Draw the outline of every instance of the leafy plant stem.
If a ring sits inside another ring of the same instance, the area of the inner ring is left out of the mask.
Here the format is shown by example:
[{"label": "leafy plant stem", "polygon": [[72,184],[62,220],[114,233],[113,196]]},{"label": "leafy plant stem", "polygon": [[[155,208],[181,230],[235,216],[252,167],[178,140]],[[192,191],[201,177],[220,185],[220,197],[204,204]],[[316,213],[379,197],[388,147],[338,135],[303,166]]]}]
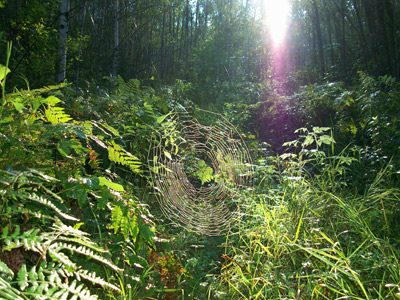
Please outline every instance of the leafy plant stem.
[{"label": "leafy plant stem", "polygon": [[6,102],[5,92],[6,82],[6,78],[9,62],[11,54],[12,46],[12,42],[8,42],[7,45],[7,49],[6,66],[5,71],[4,69],[5,75],[2,84],[2,106],[5,106]]}]

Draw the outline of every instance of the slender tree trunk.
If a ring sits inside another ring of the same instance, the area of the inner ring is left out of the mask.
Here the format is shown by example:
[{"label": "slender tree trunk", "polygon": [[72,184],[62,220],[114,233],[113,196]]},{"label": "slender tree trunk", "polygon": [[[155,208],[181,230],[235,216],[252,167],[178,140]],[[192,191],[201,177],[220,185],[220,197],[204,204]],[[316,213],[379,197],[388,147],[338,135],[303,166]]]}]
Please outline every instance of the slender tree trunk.
[{"label": "slender tree trunk", "polygon": [[205,0],[204,15],[204,26],[203,35],[203,39],[205,39],[207,33],[208,25],[209,6],[209,4],[208,0]]},{"label": "slender tree trunk", "polygon": [[114,0],[113,3],[113,17],[114,21],[113,28],[113,53],[112,68],[112,72],[111,74],[113,78],[113,83],[117,76],[118,70],[119,50],[119,19],[118,21],[119,13],[119,5],[118,0]]},{"label": "slender tree trunk", "polygon": [[67,51],[67,47],[68,25],[68,0],[61,0],[59,4],[59,9],[60,13],[59,18],[59,60],[58,73],[56,77],[57,82],[60,83],[64,82],[66,78],[66,71]]},{"label": "slender tree trunk", "polygon": [[317,0],[313,0],[312,2],[314,14],[315,29],[317,37],[318,48],[319,62],[321,75],[323,76],[325,72],[325,68],[324,53],[322,39],[320,24],[320,19],[319,10],[317,2]]},{"label": "slender tree trunk", "polygon": [[166,59],[165,42],[165,24],[166,20],[165,15],[165,10],[162,15],[162,20],[161,37],[160,56],[160,77],[162,78],[164,77],[165,63]]},{"label": "slender tree trunk", "polygon": [[200,13],[200,0],[197,0],[196,3],[195,22],[195,32],[194,43],[194,47],[197,47],[198,38],[199,34],[199,29],[200,21],[199,23]]},{"label": "slender tree trunk", "polygon": [[332,34],[331,17],[330,12],[328,11],[326,16],[327,18],[327,31],[328,35],[329,49],[330,65],[332,65],[335,63],[334,56],[334,46],[332,40]]},{"label": "slender tree trunk", "polygon": [[382,40],[386,54],[385,56],[384,54],[385,60],[385,64],[384,73],[387,74],[392,74],[392,56],[389,38],[388,39],[385,11],[385,7],[386,1],[384,0],[375,0],[375,8],[378,14],[378,21],[379,27],[378,29],[379,35]]},{"label": "slender tree trunk", "polygon": [[[82,42],[80,39],[78,53],[78,57],[77,64],[76,77],[75,82],[76,80],[76,95],[78,92],[79,87],[80,67],[80,62],[82,54]],[[84,1],[81,17],[80,24],[80,38],[81,40],[82,39],[84,31],[84,26],[86,17],[87,7],[87,1]]]},{"label": "slender tree trunk", "polygon": [[346,36],[345,9],[345,1],[347,0],[342,0],[341,4],[342,16],[342,21],[341,40],[342,57],[342,61],[343,67],[344,77],[347,77],[347,57],[346,40]]},{"label": "slender tree trunk", "polygon": [[396,4],[396,0],[392,0],[393,21],[393,30],[392,32],[394,41],[395,61],[395,68],[396,73],[395,75],[396,77],[400,77],[400,68],[399,63],[400,65],[399,54],[399,46],[398,33],[397,35],[398,29],[398,21],[397,16],[398,18],[397,11],[398,9]]},{"label": "slender tree trunk", "polygon": [[184,41],[185,39],[184,48],[184,53],[185,59],[188,59],[189,41],[189,0],[186,1],[185,12],[185,36]]},{"label": "slender tree trunk", "polygon": [[[370,61],[369,58],[370,57],[369,50],[363,24],[361,16],[359,0],[352,0],[354,9],[356,14],[357,22],[359,30],[358,31],[360,36],[362,48],[364,53],[365,58],[364,60],[368,70]],[[372,51],[374,58],[375,61],[377,61],[376,52]]]}]

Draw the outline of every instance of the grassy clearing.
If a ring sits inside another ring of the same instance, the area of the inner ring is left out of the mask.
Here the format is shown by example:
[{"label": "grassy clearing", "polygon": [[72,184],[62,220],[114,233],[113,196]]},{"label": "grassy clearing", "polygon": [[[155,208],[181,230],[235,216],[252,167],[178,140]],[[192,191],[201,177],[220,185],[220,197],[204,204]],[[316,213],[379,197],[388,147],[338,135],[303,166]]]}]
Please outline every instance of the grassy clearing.
[{"label": "grassy clearing", "polygon": [[[400,299],[400,279],[398,235],[394,226],[399,216],[399,190],[382,188],[384,182],[390,177],[387,168],[383,169],[362,195],[351,190],[345,183],[346,170],[352,166],[344,153],[327,156],[322,150],[309,151],[304,149],[308,134],[302,144],[302,151],[297,155],[292,155],[289,162],[281,160],[287,156],[269,159],[269,166],[273,166],[272,171],[262,178],[259,185],[252,195],[248,195],[246,202],[241,208],[242,217],[237,226],[225,238],[223,260],[218,279],[209,286],[208,299]],[[327,153],[334,149],[332,139]],[[316,142],[320,141],[320,135],[316,135]]]}]

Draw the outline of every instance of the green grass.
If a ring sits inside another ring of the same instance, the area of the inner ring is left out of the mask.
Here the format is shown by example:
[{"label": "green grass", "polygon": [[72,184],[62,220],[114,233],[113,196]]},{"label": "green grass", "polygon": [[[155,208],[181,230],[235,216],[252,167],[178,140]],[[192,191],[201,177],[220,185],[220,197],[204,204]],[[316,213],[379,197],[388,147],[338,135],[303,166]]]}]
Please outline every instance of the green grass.
[{"label": "green grass", "polygon": [[[352,165],[343,164],[347,159],[343,152],[336,156],[328,156],[321,152],[317,155],[292,156],[289,165],[279,159],[270,160],[270,165],[275,166],[275,171],[270,179],[264,178],[252,195],[248,195],[246,202],[241,209],[242,217],[237,227],[226,236],[224,260],[218,279],[209,289],[209,299],[400,299],[400,275],[398,235],[391,226],[399,216],[399,189],[389,189],[381,187],[389,176],[387,168],[382,169],[365,193],[361,195],[355,192],[342,181],[346,171]],[[304,171],[314,169],[314,174]]]}]

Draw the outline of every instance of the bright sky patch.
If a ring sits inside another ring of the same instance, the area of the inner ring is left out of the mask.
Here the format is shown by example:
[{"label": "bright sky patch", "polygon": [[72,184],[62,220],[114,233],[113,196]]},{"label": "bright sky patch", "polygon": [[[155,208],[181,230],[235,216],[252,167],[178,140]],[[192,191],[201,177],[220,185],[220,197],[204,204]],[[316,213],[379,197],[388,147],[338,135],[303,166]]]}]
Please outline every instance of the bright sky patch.
[{"label": "bright sky patch", "polygon": [[287,30],[290,11],[290,7],[289,0],[263,0],[267,20],[266,21],[271,38],[272,41],[275,46],[279,45],[285,37]]}]

